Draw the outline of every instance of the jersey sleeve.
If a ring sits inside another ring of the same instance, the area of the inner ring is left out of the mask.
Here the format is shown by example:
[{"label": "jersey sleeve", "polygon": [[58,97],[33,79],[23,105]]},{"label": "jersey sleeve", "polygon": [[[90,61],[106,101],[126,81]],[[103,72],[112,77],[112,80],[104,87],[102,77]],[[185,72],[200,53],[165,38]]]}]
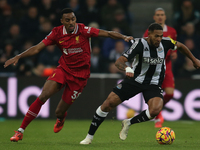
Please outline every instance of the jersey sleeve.
[{"label": "jersey sleeve", "polygon": [[170,36],[171,34],[170,38],[174,39],[172,40],[177,40],[177,33],[175,29],[171,27],[169,28],[170,32]]},{"label": "jersey sleeve", "polygon": [[[176,40],[177,40],[177,33],[175,29],[173,29],[173,34],[175,36],[171,39]],[[177,53],[177,49],[174,50],[172,51]]]},{"label": "jersey sleeve", "polygon": [[175,29],[174,30],[174,38],[172,39],[177,40],[177,33]]},{"label": "jersey sleeve", "polygon": [[55,34],[55,30],[53,29],[42,41],[46,46],[51,45],[52,45],[56,44],[56,40],[54,39],[56,39]]},{"label": "jersey sleeve", "polygon": [[163,37],[163,39],[167,46],[167,49],[176,50],[177,48],[176,43],[178,42],[168,37]]},{"label": "jersey sleeve", "polygon": [[140,52],[143,48],[141,42],[138,41],[140,41],[139,37],[137,40],[137,38],[133,40],[131,40],[132,44],[129,49],[122,54],[122,56],[126,57],[128,60],[129,61],[133,60],[136,55],[140,53]]},{"label": "jersey sleeve", "polygon": [[83,32],[85,36],[90,37],[97,37],[99,33],[99,29],[91,27],[85,26],[83,28]]}]

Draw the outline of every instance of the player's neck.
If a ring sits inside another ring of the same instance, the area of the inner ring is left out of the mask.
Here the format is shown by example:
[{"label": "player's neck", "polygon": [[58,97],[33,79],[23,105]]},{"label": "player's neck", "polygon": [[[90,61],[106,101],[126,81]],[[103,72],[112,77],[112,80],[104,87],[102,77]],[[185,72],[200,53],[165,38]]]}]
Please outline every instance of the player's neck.
[{"label": "player's neck", "polygon": [[149,38],[144,38],[147,42],[150,47],[151,45],[151,43]]},{"label": "player's neck", "polygon": [[151,43],[150,38],[145,38],[145,39],[147,42],[149,46],[150,47],[155,48],[155,46]]},{"label": "player's neck", "polygon": [[164,28],[165,24],[165,23],[159,25],[163,26],[161,27]]},{"label": "player's neck", "polygon": [[166,23],[157,23],[159,24],[163,27],[161,28],[164,28],[165,24]]}]

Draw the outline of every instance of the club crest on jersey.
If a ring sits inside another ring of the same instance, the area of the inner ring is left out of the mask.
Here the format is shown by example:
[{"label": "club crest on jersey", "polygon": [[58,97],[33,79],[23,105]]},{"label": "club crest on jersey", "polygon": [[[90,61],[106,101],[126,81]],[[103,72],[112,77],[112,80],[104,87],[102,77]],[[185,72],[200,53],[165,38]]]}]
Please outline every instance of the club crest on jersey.
[{"label": "club crest on jersey", "polygon": [[76,43],[79,43],[79,36],[77,36],[75,37]]},{"label": "club crest on jersey", "polygon": [[162,47],[158,47],[157,49],[159,53],[163,52],[163,51]]},{"label": "club crest on jersey", "polygon": [[116,87],[119,89],[123,88],[122,87],[122,84],[118,84]]},{"label": "club crest on jersey", "polygon": [[143,60],[144,63],[147,63],[151,65],[162,64],[164,59],[165,58],[156,57],[158,58],[144,57]]}]

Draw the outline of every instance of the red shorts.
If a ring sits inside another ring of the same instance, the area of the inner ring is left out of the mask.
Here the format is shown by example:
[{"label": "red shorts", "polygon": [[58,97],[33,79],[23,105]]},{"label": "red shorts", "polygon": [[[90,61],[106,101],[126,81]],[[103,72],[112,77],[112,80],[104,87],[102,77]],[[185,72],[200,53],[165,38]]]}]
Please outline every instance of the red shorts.
[{"label": "red shorts", "polygon": [[72,75],[68,73],[60,66],[58,66],[49,77],[47,80],[52,80],[62,84],[61,88],[65,87],[62,97],[62,98],[66,103],[71,105],[79,96],[86,85],[87,83],[87,79],[79,78],[75,77]]},{"label": "red shorts", "polygon": [[164,80],[162,84],[162,89],[164,89],[168,87],[175,88],[174,77],[172,71],[167,71],[166,73],[165,71],[165,76]]}]

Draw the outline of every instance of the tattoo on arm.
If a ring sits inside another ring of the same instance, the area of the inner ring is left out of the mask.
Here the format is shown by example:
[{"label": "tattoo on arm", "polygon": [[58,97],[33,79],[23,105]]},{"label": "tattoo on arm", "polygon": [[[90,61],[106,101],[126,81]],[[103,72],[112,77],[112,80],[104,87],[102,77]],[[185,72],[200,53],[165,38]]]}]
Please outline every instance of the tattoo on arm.
[{"label": "tattoo on arm", "polygon": [[116,64],[115,64],[118,69],[124,71],[126,70],[124,69],[128,66],[124,63],[120,62],[116,62]]}]

